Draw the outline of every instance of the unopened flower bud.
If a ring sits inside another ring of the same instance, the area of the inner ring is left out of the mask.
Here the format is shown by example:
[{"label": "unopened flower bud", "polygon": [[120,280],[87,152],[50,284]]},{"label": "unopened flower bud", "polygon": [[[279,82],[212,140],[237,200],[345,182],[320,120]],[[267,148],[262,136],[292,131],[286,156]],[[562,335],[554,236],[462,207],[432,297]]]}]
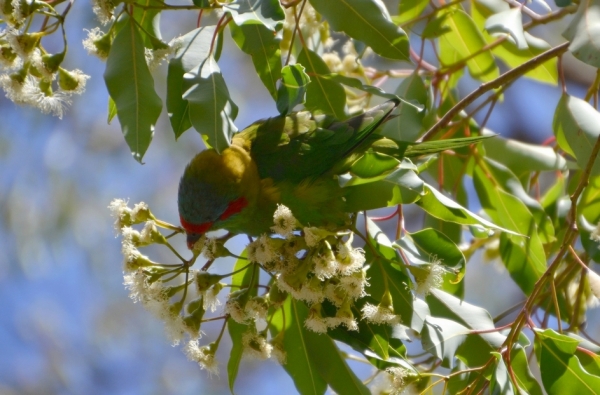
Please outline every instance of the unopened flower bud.
[{"label": "unopened flower bud", "polygon": [[65,57],[65,52],[62,52],[54,54],[48,54],[42,55],[42,60],[43,66],[48,72],[53,73],[57,72]]},{"label": "unopened flower bud", "polygon": [[283,291],[276,283],[273,283],[270,288],[268,295],[268,296],[270,303],[276,306],[280,305],[286,300],[288,295],[287,292]]},{"label": "unopened flower bud", "polygon": [[221,275],[212,274],[203,270],[196,272],[195,279],[194,279],[197,289],[198,293],[202,293],[207,291],[210,287],[218,283],[224,276]]}]

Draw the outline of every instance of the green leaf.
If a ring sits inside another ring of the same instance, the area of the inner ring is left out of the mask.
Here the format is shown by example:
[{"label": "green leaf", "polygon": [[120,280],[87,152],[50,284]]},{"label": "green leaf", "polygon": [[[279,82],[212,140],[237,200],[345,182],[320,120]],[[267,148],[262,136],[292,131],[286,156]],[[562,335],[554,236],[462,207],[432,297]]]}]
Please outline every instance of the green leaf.
[{"label": "green leaf", "polygon": [[491,15],[486,21],[485,28],[490,34],[494,35],[498,33],[504,34],[508,34],[508,35],[516,45],[519,50],[523,50],[527,48],[527,43],[523,29],[521,9],[519,8],[510,8],[512,9]]},{"label": "green leaf", "polygon": [[184,75],[184,86],[185,92],[182,98],[189,101],[189,109],[190,119],[194,127],[202,136],[207,138],[208,144],[218,152],[229,147],[232,135],[238,131],[233,121],[237,115],[238,109],[231,99],[223,77],[217,64],[213,57],[209,56],[204,62],[195,69]]},{"label": "green leaf", "polygon": [[598,248],[598,243],[590,238],[591,234],[591,230],[589,225],[593,226],[600,222],[600,190],[599,186],[600,182],[600,177],[596,177],[595,181],[593,178],[583,192],[578,203],[577,211],[578,215],[578,225],[581,235],[580,239],[583,246],[590,257],[592,259],[596,262],[600,262],[600,248]]},{"label": "green leaf", "polygon": [[119,31],[113,42],[107,61],[104,78],[110,96],[114,101],[117,109],[117,113],[123,134],[134,158],[140,163],[152,139],[155,124],[160,114],[163,104],[154,89],[154,81],[146,63],[143,43],[136,24],[129,17],[125,17],[124,27]]},{"label": "green leaf", "polygon": [[[141,32],[145,47],[151,49],[161,49],[157,46],[167,45],[159,41],[161,40],[160,25],[160,11],[159,7],[165,4],[158,0],[135,0],[132,14],[134,18],[138,23],[142,29]],[[158,7],[156,8],[145,8],[147,7]]]},{"label": "green leaf", "polygon": [[[484,309],[480,307],[472,305],[441,290],[433,289],[426,299],[432,315],[439,318],[445,318],[470,329],[487,331],[496,328],[489,313]],[[488,333],[481,333],[469,335],[465,341],[464,345],[457,350],[457,355],[470,367],[480,366],[486,363],[489,358],[489,352],[496,350],[504,343],[506,337],[498,332],[492,331]]]},{"label": "green leaf", "polygon": [[279,47],[280,39],[275,36],[274,32],[263,25],[258,23],[245,23],[239,26],[232,23],[229,25],[233,39],[242,51],[250,55],[255,68],[261,80],[273,98],[277,100],[277,82],[281,77],[281,53]]},{"label": "green leaf", "polygon": [[493,80],[499,76],[499,71],[490,50],[482,50],[486,44],[483,37],[470,16],[463,11],[458,9],[448,9],[443,12],[449,14],[444,20],[443,26],[451,29],[440,37],[440,58],[444,66],[450,66],[461,60],[467,59],[466,64],[472,77],[485,82]]},{"label": "green leaf", "polygon": [[490,353],[495,357],[496,361],[496,366],[491,382],[491,393],[495,394],[506,395],[511,395],[515,394],[508,372],[508,370],[501,354],[497,352]]},{"label": "green leaf", "polygon": [[404,268],[404,263],[400,261],[389,239],[373,221],[367,219],[367,229],[369,240],[374,245],[374,251],[367,249],[366,254],[367,260],[370,264],[367,275],[370,284],[365,291],[376,300],[380,300],[387,288],[392,297],[395,314],[399,314],[404,325],[411,327],[415,331],[420,332],[426,317],[430,311],[422,300],[414,297],[410,289],[411,282]]},{"label": "green leaf", "polygon": [[430,264],[435,260],[448,269],[444,277],[444,282],[442,289],[453,294],[460,289],[460,283],[465,274],[466,262],[464,255],[456,245],[444,234],[434,229],[424,229],[414,233],[408,233],[395,243],[401,248],[411,263],[411,268]]},{"label": "green leaf", "polygon": [[[423,120],[426,114],[426,111],[418,109],[403,102],[400,106],[399,113],[397,117],[387,121],[379,133],[384,136],[389,137],[393,139],[407,141],[415,141],[421,133],[423,129]],[[396,95],[409,101],[413,101],[425,107],[429,101],[429,96],[423,80],[416,72],[409,77],[403,80],[395,92]]]},{"label": "green leaf", "polygon": [[[590,158],[594,146],[600,134],[600,113],[588,103],[578,98],[567,95],[562,95],[555,112],[553,124],[553,129],[561,148],[576,158],[578,164],[581,169],[585,169]],[[597,157],[592,168],[591,175],[596,175],[600,174],[600,162]]]},{"label": "green leaf", "polygon": [[494,136],[474,136],[472,137],[466,137],[422,142],[409,145],[405,152],[405,156],[409,157],[425,155],[437,153],[442,151],[464,147],[486,140]]},{"label": "green leaf", "polygon": [[434,18],[429,21],[423,30],[422,37],[426,39],[435,39],[451,31],[451,28],[445,23],[445,19],[451,14],[446,13],[444,14],[437,14]]},{"label": "green leaf", "polygon": [[116,105],[113,99],[109,96],[108,99],[108,108],[107,123],[110,124],[112,120],[117,114],[117,110]]},{"label": "green leaf", "polygon": [[489,216],[503,227],[523,236],[515,236],[515,234],[502,234],[500,238],[500,250],[503,263],[507,268],[512,278],[527,295],[531,292],[535,283],[546,270],[546,258],[543,246],[537,231],[536,222],[525,204],[518,198],[502,190],[492,183],[485,172],[479,167],[475,167],[473,176],[475,188],[483,208]]},{"label": "green leaf", "polygon": [[409,46],[407,34],[392,22],[383,2],[376,0],[310,0],[311,5],[328,20],[333,30],[342,31],[352,38],[363,42],[369,46],[379,55],[392,59],[409,61]]},{"label": "green leaf", "polygon": [[223,3],[222,6],[224,10],[230,13],[236,25],[240,26],[248,22],[258,22],[272,31],[278,31],[285,17],[278,0],[236,0],[229,3]]},{"label": "green leaf", "polygon": [[[493,54],[499,58],[512,68],[516,67],[537,56],[551,48],[551,45],[539,38],[532,36],[528,32],[524,32],[524,36],[528,47],[519,50],[516,45],[507,40],[503,41],[500,45],[492,49]],[[553,58],[539,65],[534,69],[525,74],[526,77],[542,82],[557,85],[558,77],[557,58]]]},{"label": "green leaf", "polygon": [[350,178],[348,181],[344,176],[340,176],[340,183],[345,182],[341,185],[346,187],[347,191],[345,195],[346,201],[346,211],[354,212],[392,206],[402,203],[411,203],[417,201],[423,192],[423,187],[424,183],[413,170],[400,168],[382,179],[373,182],[363,183],[361,178]]},{"label": "green leaf", "polygon": [[[305,330],[306,345],[310,360],[313,362],[321,376],[334,391],[339,394],[358,395],[369,395],[370,391],[366,387],[350,368],[346,362],[342,353],[331,338],[323,334],[318,334]],[[293,303],[300,317],[306,317],[308,308],[301,302],[295,300]]]},{"label": "green leaf", "polygon": [[579,60],[597,68],[600,67],[600,0],[584,0],[579,3],[578,9],[569,26],[563,33],[563,37],[570,41],[569,51]]},{"label": "green leaf", "polygon": [[544,210],[539,201],[531,197],[525,190],[517,177],[507,168],[501,164],[489,159],[483,158],[489,172],[488,176],[492,176],[495,181],[502,187],[502,189],[515,197],[525,205],[530,212],[537,226],[539,236],[542,243],[546,244],[555,241],[555,235],[554,228],[550,219]]},{"label": "green leaf", "polygon": [[465,342],[470,332],[470,329],[454,321],[447,319],[428,316],[426,318],[422,333],[422,342],[423,350],[428,352],[437,357],[442,361],[442,366],[449,368],[453,368],[455,358],[457,351]]},{"label": "green leaf", "polygon": [[[234,391],[234,385],[236,380],[243,354],[243,349],[242,338],[244,333],[249,329],[249,325],[240,324],[229,318],[227,322],[227,326],[232,342],[232,347],[227,366],[229,388],[233,395]],[[259,270],[257,265],[252,265],[243,270],[242,269],[248,265],[247,252],[245,249],[237,260],[233,272],[241,270],[232,276],[232,287],[238,289],[247,288],[251,297],[257,295],[257,287],[259,276]]]},{"label": "green leaf", "polygon": [[527,394],[532,395],[543,395],[542,390],[537,380],[530,371],[528,359],[525,351],[523,347],[519,345],[515,345],[512,350],[510,360],[512,369],[514,373],[520,388],[526,391]]},{"label": "green leaf", "polygon": [[185,73],[190,72],[201,64],[208,57],[210,50],[210,44],[215,31],[215,26],[208,26],[193,30],[182,37],[182,43],[169,63],[167,79],[167,96],[166,105],[170,122],[177,139],[187,130],[192,126],[189,115],[189,105],[188,101],[183,99],[183,86]]},{"label": "green leaf", "polygon": [[284,66],[281,71],[282,77],[282,81],[277,94],[277,108],[281,115],[288,115],[297,105],[304,103],[307,89],[310,79],[305,72],[305,68],[299,64],[297,64]]},{"label": "green leaf", "polygon": [[384,91],[380,88],[375,86],[363,84],[362,81],[357,78],[350,77],[335,73],[330,73],[322,76],[322,78],[330,80],[334,82],[354,88],[375,96],[382,97],[388,99],[398,100],[402,101],[402,103],[417,109],[418,111],[422,111],[422,107],[412,101],[403,99],[402,97],[399,97],[395,94],[388,93]]},{"label": "green leaf", "polygon": [[[560,155],[555,152],[553,148],[530,144],[511,139],[506,139],[497,135],[497,137],[482,141],[486,151],[486,156],[505,165],[519,178],[524,174],[528,174],[534,171],[547,171],[558,170],[563,171],[567,169],[566,160]],[[489,133],[484,130],[484,133]]]},{"label": "green leaf", "polygon": [[[344,328],[338,328],[328,331],[329,336],[350,346],[355,350],[363,354],[372,364],[380,369],[384,369],[392,361],[397,361],[406,357],[406,349],[402,342],[394,334],[394,328],[389,325],[379,325],[367,322],[366,320],[358,320],[358,331],[349,331]],[[376,305],[380,302],[368,296],[357,301],[356,308],[354,312],[357,317],[361,315],[360,309],[366,302]]]},{"label": "green leaf", "polygon": [[303,65],[307,74],[310,78],[310,82],[307,87],[306,101],[305,105],[308,110],[313,112],[332,115],[336,118],[341,120],[346,118],[345,110],[346,100],[346,94],[344,89],[341,84],[330,79],[321,77],[330,73],[329,69],[320,56],[305,47],[298,57],[297,63]]},{"label": "green leaf", "polygon": [[578,340],[560,334],[551,329],[542,330],[538,328],[534,329],[535,337],[535,346],[536,357],[539,364],[543,384],[546,391],[549,395],[576,394],[596,394],[600,392],[600,377],[591,374],[583,368],[578,358],[574,355],[578,344]]},{"label": "green leaf", "polygon": [[415,203],[432,216],[445,221],[452,222],[463,225],[478,225],[490,230],[495,230],[517,234],[509,230],[498,226],[471,212],[426,183],[424,184],[425,192],[422,198]]},{"label": "green leaf", "polygon": [[420,16],[422,12],[427,6],[430,3],[426,0],[400,0],[398,11],[398,15],[393,17],[393,22],[399,25],[407,22]]},{"label": "green leaf", "polygon": [[400,163],[398,160],[390,156],[376,152],[367,152],[351,166],[350,172],[355,175],[362,178],[370,178],[379,176],[383,174],[387,174],[392,170],[398,167]]},{"label": "green leaf", "polygon": [[[314,341],[319,335],[309,331],[303,326],[307,315],[306,308],[301,302],[293,301],[289,296],[280,308],[275,312],[270,326],[270,330],[273,337],[282,331],[285,331],[283,343],[285,351],[287,355],[286,362],[283,366],[292,379],[299,393],[303,395],[319,395],[324,394],[327,388],[327,383],[320,374],[317,366],[308,353],[310,343]],[[325,335],[321,335],[323,338],[328,339]]]}]

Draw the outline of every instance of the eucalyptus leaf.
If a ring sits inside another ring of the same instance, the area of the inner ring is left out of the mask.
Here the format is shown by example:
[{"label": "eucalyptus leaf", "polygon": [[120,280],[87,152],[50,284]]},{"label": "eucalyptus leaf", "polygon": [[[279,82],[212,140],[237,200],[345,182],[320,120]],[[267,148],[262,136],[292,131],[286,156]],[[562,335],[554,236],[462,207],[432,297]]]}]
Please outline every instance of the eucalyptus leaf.
[{"label": "eucalyptus leaf", "polygon": [[104,77],[109,94],[116,106],[118,118],[126,141],[135,159],[140,163],[152,139],[155,125],[162,108],[162,103],[154,88],[154,81],[146,63],[142,38],[134,21],[125,16],[123,27],[115,37],[107,61]]},{"label": "eucalyptus leaf", "polygon": [[485,82],[493,80],[499,76],[499,71],[490,50],[484,50],[486,43],[471,17],[462,10],[451,8],[441,12],[449,14],[444,20],[444,26],[450,29],[440,37],[440,58],[444,66],[451,66],[458,62],[459,59],[467,59],[466,64],[472,77]]},{"label": "eucalyptus leaf", "polygon": [[281,70],[282,80],[277,92],[277,108],[281,115],[286,115],[289,113],[298,105],[304,103],[308,84],[310,83],[310,79],[303,66],[299,64],[287,65]]},{"label": "eucalyptus leaf", "polygon": [[[527,172],[536,171],[551,171],[556,170],[563,171],[567,170],[566,160],[552,149],[552,147],[548,147],[526,143],[512,139],[508,139],[498,136],[492,139],[484,140],[482,143],[486,150],[486,156],[505,165],[518,177]],[[488,129],[483,130],[484,135],[493,135]]]},{"label": "eucalyptus leaf", "polygon": [[508,34],[519,50],[523,50],[527,48],[527,42],[524,34],[521,10],[520,8],[511,8],[509,10],[494,14],[488,18],[485,24],[485,28],[490,34],[501,33]]},{"label": "eucalyptus leaf", "polygon": [[210,48],[210,44],[215,31],[215,26],[208,26],[192,30],[181,38],[181,44],[176,51],[174,56],[169,62],[167,78],[167,94],[166,105],[170,123],[173,129],[176,138],[178,138],[187,130],[192,127],[189,115],[189,105],[188,101],[183,99],[184,90],[183,87],[185,73],[192,71],[201,64],[209,56]]},{"label": "eucalyptus leaf", "polygon": [[409,46],[407,34],[392,22],[384,3],[380,0],[310,0],[311,5],[328,20],[333,30],[342,31],[352,38],[363,42],[372,48],[375,53],[384,57],[399,60],[409,60]]},{"label": "eucalyptus leaf", "polygon": [[546,391],[549,395],[556,395],[569,393],[576,394],[593,394],[597,393],[600,386],[600,377],[591,374],[584,369],[575,354],[576,349],[579,342],[575,339],[560,334],[551,329],[534,329],[535,335],[535,349],[537,360],[540,366],[540,370],[543,384]]},{"label": "eucalyptus leaf", "polygon": [[250,55],[256,71],[264,85],[274,99],[277,99],[277,82],[281,77],[281,52],[279,48],[280,39],[275,36],[275,34],[264,25],[259,23],[251,23],[247,22],[239,26],[235,24],[230,24],[230,30],[233,39],[242,51]]},{"label": "eucalyptus leaf", "polygon": [[344,89],[341,84],[330,79],[321,77],[330,73],[330,70],[321,57],[314,52],[304,47],[297,60],[298,64],[304,66],[306,74],[310,75],[310,81],[307,87],[306,101],[305,106],[309,111],[325,114],[329,114],[340,120],[346,118],[345,108],[346,104],[346,94]]},{"label": "eucalyptus leaf", "polygon": [[[232,347],[227,366],[229,388],[233,394],[235,382],[238,374],[239,368],[243,355],[244,346],[242,340],[244,333],[250,329],[249,325],[237,323],[230,317],[227,322],[227,327],[232,343]],[[251,296],[256,296],[256,285],[258,282],[258,268],[255,264],[247,268],[248,262],[246,249],[241,254],[234,267],[234,272],[237,272],[232,277],[232,286],[238,289],[246,288]]]},{"label": "eucalyptus leaf", "polygon": [[515,236],[515,234],[502,234],[500,238],[500,249],[503,262],[514,280],[526,295],[530,293],[538,279],[542,276],[546,269],[546,255],[540,238],[538,234],[536,221],[527,207],[519,198],[498,188],[481,168],[477,167],[474,171],[474,184],[483,208],[489,216],[503,227],[512,231],[517,234],[526,236]]},{"label": "eucalyptus leaf", "polygon": [[[578,98],[564,94],[561,98],[555,112],[553,124],[553,128],[558,142],[562,149],[575,157],[580,168],[585,169],[587,165],[594,146],[600,135],[600,113],[588,103]],[[596,156],[593,163],[591,174],[593,176],[600,174],[600,162]]]},{"label": "eucalyptus leaf", "polygon": [[189,102],[189,109],[190,119],[194,127],[202,136],[206,136],[208,144],[218,152],[230,146],[232,135],[238,130],[233,121],[237,115],[238,109],[231,99],[223,77],[217,64],[213,57],[209,56],[204,62],[195,69],[184,75],[184,86],[185,92],[182,97]]},{"label": "eucalyptus leaf", "polygon": [[275,31],[279,29],[285,18],[285,15],[280,5],[278,0],[236,0],[232,2],[222,4],[223,9],[231,15],[236,25],[240,26],[246,23],[258,22],[266,27],[270,30]]},{"label": "eucalyptus leaf", "polygon": [[578,9],[567,29],[563,32],[563,36],[570,41],[569,50],[575,57],[581,61],[597,68],[600,67],[600,0],[584,0],[579,3]]},{"label": "eucalyptus leaf", "polygon": [[425,183],[424,188],[425,193],[420,200],[415,203],[432,216],[447,221],[457,223],[463,225],[480,225],[489,230],[495,230],[519,235],[508,229],[500,227],[481,217],[471,212],[451,199],[447,197],[429,185]]}]

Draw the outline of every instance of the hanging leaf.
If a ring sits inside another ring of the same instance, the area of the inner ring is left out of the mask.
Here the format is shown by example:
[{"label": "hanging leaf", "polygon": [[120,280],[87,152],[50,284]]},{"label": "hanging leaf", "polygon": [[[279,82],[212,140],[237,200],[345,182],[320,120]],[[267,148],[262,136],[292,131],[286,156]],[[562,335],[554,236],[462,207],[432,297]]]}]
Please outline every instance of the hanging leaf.
[{"label": "hanging leaf", "polygon": [[287,115],[298,105],[304,103],[307,89],[310,79],[305,72],[305,68],[299,64],[289,65],[282,68],[282,80],[277,95],[277,108],[281,115]]},{"label": "hanging leaf", "polygon": [[169,63],[167,78],[167,96],[166,105],[170,122],[177,139],[187,130],[192,127],[189,115],[189,102],[183,99],[183,93],[184,75],[198,67],[208,57],[210,50],[210,44],[215,31],[215,26],[208,26],[193,30],[182,37],[182,43]]},{"label": "hanging leaf", "polygon": [[487,20],[485,24],[485,29],[492,35],[499,33],[508,34],[519,50],[523,50],[527,48],[527,42],[524,34],[521,10],[520,8],[510,8],[512,9],[491,15]]},{"label": "hanging leaf", "polygon": [[273,98],[277,100],[277,82],[281,77],[281,53],[279,47],[280,39],[276,37],[274,32],[270,30],[262,24],[247,22],[239,26],[233,23],[229,25],[232,37],[240,49],[251,56],[255,68],[261,80]]},{"label": "hanging leaf", "polygon": [[280,5],[278,0],[236,0],[232,2],[222,4],[223,9],[231,15],[236,25],[240,26],[248,22],[257,22],[263,25],[272,31],[278,30],[286,17]]},{"label": "hanging leaf", "polygon": [[[580,168],[585,169],[587,165],[594,146],[600,134],[600,113],[588,103],[578,98],[567,95],[562,95],[555,112],[553,124],[553,129],[560,147],[567,152],[575,157]],[[593,165],[591,174],[593,176],[600,174],[600,161],[596,158]]]},{"label": "hanging leaf", "polygon": [[575,57],[581,61],[597,68],[600,67],[600,0],[584,0],[579,3],[578,9],[569,26],[563,33],[563,37],[570,41],[569,50]]},{"label": "hanging leaf", "polygon": [[330,70],[320,56],[305,47],[298,57],[297,63],[303,65],[306,73],[310,78],[310,82],[307,87],[307,91],[305,107],[310,111],[318,113],[333,115],[337,119],[341,120],[346,118],[345,108],[346,104],[346,94],[344,89],[341,84],[322,76],[329,74]]},{"label": "hanging leaf", "polygon": [[310,0],[311,5],[328,20],[333,30],[342,31],[352,38],[363,42],[372,48],[375,53],[384,57],[399,60],[409,60],[409,46],[407,34],[392,22],[383,2],[379,0]]},{"label": "hanging leaf", "polygon": [[600,387],[600,377],[591,374],[583,368],[578,358],[574,355],[578,344],[578,340],[560,334],[551,329],[544,330],[535,328],[535,346],[536,358],[539,364],[543,384],[546,391],[549,395],[556,395],[569,393],[576,394],[595,394]]},{"label": "hanging leaf", "polygon": [[189,101],[189,109],[190,119],[194,127],[206,140],[208,144],[218,152],[230,146],[231,138],[237,129],[233,122],[237,115],[238,109],[231,99],[223,77],[217,64],[213,57],[209,56],[204,62],[195,69],[184,75],[184,86],[185,92],[182,98]]},{"label": "hanging leaf", "polygon": [[135,159],[140,163],[152,139],[155,125],[162,108],[162,103],[154,88],[154,81],[146,63],[142,38],[138,31],[138,27],[129,17],[125,17],[123,27],[114,39],[107,61],[104,77],[109,94],[116,106],[118,118],[126,141]]},{"label": "hanging leaf", "polygon": [[466,62],[470,75],[474,78],[485,82],[493,80],[499,76],[499,71],[490,50],[485,50],[485,41],[470,16],[463,11],[458,9],[448,9],[443,12],[449,14],[444,20],[444,26],[450,29],[440,37],[440,58],[444,66],[450,66],[464,59],[468,59]]}]

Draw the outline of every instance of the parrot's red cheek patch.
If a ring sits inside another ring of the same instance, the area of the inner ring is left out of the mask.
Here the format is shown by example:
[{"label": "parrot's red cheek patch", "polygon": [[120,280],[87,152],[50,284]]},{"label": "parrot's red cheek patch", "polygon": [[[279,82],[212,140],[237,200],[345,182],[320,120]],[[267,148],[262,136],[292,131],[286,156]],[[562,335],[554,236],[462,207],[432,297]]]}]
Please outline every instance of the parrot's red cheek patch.
[{"label": "parrot's red cheek patch", "polygon": [[194,224],[187,222],[184,218],[180,216],[180,221],[183,227],[186,231],[188,233],[204,234],[205,233],[210,229],[213,224],[212,222],[209,222],[201,224]]},{"label": "parrot's red cheek patch", "polygon": [[248,205],[248,202],[245,197],[241,197],[237,199],[230,202],[227,208],[223,214],[219,217],[220,220],[224,220],[233,215],[240,212],[244,208]]}]

